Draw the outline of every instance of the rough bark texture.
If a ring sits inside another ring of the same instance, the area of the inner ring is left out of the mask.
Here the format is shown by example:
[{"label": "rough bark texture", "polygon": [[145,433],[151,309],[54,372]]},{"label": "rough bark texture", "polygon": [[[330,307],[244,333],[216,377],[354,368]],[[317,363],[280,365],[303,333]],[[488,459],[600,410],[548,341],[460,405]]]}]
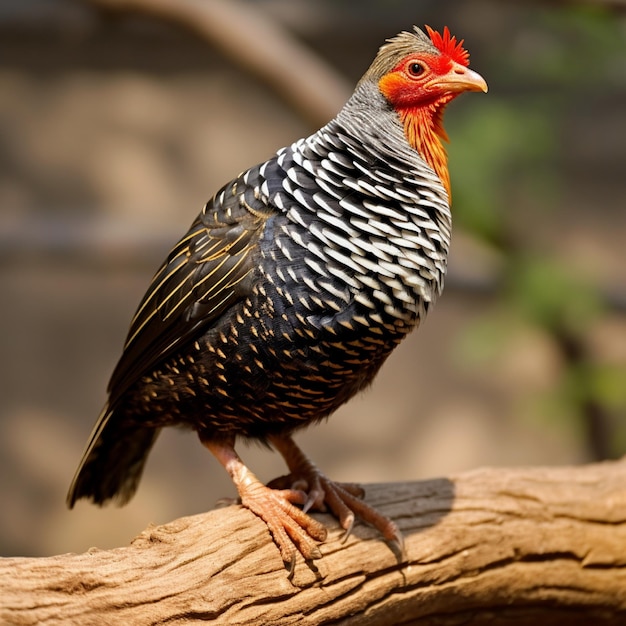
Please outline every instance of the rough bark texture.
[{"label": "rough bark texture", "polygon": [[626,616],[626,460],[573,468],[485,469],[447,478],[411,483],[368,485],[366,500],[397,521],[406,538],[407,563],[399,563],[396,556],[371,528],[357,524],[351,536],[343,543],[335,520],[325,514],[319,517],[332,529],[316,571],[300,560],[290,581],[264,523],[238,505],[148,528],[126,548],[40,558],[0,559],[0,624],[186,624],[212,620],[225,624],[438,624],[533,624],[550,625],[625,624]]}]

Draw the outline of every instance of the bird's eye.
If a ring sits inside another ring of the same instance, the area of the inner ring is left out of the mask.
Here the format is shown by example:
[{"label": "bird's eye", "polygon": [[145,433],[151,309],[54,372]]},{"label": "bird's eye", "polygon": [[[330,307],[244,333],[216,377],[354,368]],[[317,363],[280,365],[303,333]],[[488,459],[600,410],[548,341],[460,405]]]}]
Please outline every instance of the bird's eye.
[{"label": "bird's eye", "polygon": [[409,74],[415,77],[420,76],[425,70],[424,66],[421,63],[417,62],[411,62],[408,66],[408,70]]}]

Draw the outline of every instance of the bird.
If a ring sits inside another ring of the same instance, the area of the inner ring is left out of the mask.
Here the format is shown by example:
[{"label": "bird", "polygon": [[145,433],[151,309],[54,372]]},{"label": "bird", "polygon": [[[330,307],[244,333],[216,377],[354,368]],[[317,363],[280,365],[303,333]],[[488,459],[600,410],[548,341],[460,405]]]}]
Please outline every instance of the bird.
[{"label": "bird", "polygon": [[[321,557],[320,545],[326,538],[328,529],[308,512],[330,510],[348,534],[357,518],[377,529],[387,542],[402,551],[402,535],[396,523],[365,502],[360,485],[331,481],[305,454],[294,440],[294,432],[324,419],[359,392],[368,387],[393,349],[421,322],[442,291],[451,234],[450,187],[443,122],[444,108],[463,91],[487,92],[487,84],[481,75],[469,68],[469,54],[446,26],[441,34],[428,26],[400,33],[385,41],[338,116],[313,134],[277,151],[272,157],[238,175],[215,193],[158,269],[131,322],[121,357],[110,378],[107,400],[90,437],[66,498],[70,508],[82,497],[101,505],[111,500],[122,506],[135,494],[149,453],[162,428],[174,426],[190,429],[228,472],[239,494],[240,503],[265,522],[284,562],[292,570],[298,554],[310,563]],[[234,448],[239,441],[262,441],[283,456],[290,473],[264,485],[246,465]]]}]

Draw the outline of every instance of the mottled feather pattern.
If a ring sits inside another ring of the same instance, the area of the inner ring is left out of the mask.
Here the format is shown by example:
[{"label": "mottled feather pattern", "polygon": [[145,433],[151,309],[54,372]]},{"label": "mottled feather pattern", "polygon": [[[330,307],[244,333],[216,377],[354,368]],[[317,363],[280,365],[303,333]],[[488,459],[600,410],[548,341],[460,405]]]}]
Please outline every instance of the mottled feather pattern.
[{"label": "mottled feather pattern", "polygon": [[[215,195],[158,271],[132,323],[124,354],[111,380],[111,410],[124,398],[124,414],[152,426],[206,419],[206,429],[238,432],[242,436],[260,436],[262,430],[297,426],[326,416],[371,381],[388,354],[418,323],[442,289],[450,232],[450,213],[440,181],[414,151],[398,156],[405,148],[400,134],[393,126],[385,142],[360,140],[369,135],[366,116],[356,127],[352,116],[347,127],[340,117],[315,134],[279,151],[274,158],[245,172]],[[353,96],[355,108],[368,95],[364,87]],[[291,403],[271,401],[280,396],[292,396]]]},{"label": "mottled feather pattern", "polygon": [[236,438],[272,439],[324,418],[372,382],[388,355],[420,322],[443,289],[451,226],[448,194],[440,176],[408,140],[397,112],[379,89],[378,80],[409,52],[438,53],[429,38],[417,28],[415,33],[403,33],[386,43],[338,116],[314,134],[278,151],[274,157],[240,174],[209,201],[155,275],[133,319],[121,358],[109,384],[109,399],[95,427],[67,498],[70,505],[84,495],[100,504],[113,497],[124,503],[135,491],[149,451],[163,426],[178,425],[195,429],[203,442],[215,442],[230,451]]},{"label": "mottled feather pattern", "polygon": [[[125,409],[126,414],[161,425],[199,419],[210,432],[236,432],[241,436],[262,437],[264,432],[296,427],[324,417],[369,383],[388,354],[418,323],[441,290],[450,233],[450,217],[445,194],[437,178],[417,155],[397,168],[390,167],[386,152],[396,148],[351,139],[350,146],[336,140],[355,136],[355,129],[343,127],[338,119],[312,136],[279,151],[273,159],[244,173],[216,195],[158,275],[131,329],[130,348],[151,327],[161,344],[162,352],[150,355],[152,363],[134,383],[138,390]],[[166,342],[161,339],[172,315],[176,315],[177,334]],[[174,311],[167,305],[174,288],[179,305]],[[176,356],[184,345],[185,356]]]}]

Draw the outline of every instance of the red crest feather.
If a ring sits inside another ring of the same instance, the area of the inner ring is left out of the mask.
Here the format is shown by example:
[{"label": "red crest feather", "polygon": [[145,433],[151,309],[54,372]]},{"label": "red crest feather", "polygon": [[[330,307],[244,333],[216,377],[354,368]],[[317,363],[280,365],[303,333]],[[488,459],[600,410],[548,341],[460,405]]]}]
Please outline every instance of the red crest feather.
[{"label": "red crest feather", "polygon": [[448,56],[454,61],[466,67],[469,67],[469,53],[463,47],[464,40],[457,41],[456,37],[452,36],[447,26],[444,27],[443,36],[438,32],[427,25],[425,27],[434,46],[442,53]]}]

